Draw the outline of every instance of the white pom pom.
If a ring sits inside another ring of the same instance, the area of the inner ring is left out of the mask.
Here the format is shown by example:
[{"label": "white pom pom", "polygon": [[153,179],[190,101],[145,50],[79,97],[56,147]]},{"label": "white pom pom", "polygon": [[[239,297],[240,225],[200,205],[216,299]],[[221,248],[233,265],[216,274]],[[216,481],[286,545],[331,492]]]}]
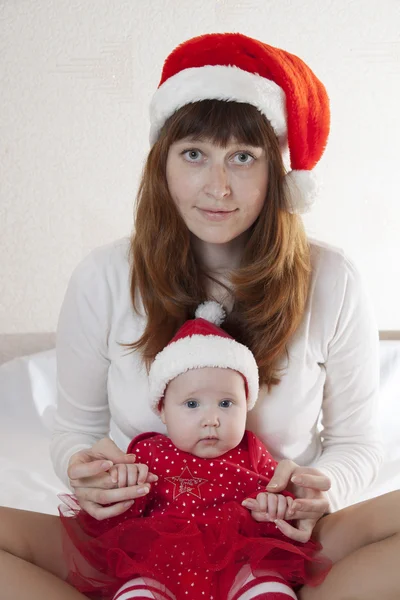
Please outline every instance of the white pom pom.
[{"label": "white pom pom", "polygon": [[285,177],[285,182],[289,191],[290,212],[295,213],[304,213],[309,211],[313,205],[317,196],[319,195],[320,188],[318,180],[312,171],[300,170],[292,170]]},{"label": "white pom pom", "polygon": [[223,309],[222,305],[215,301],[207,301],[199,305],[195,313],[195,318],[202,318],[218,326],[223,322],[226,316],[225,310]]}]

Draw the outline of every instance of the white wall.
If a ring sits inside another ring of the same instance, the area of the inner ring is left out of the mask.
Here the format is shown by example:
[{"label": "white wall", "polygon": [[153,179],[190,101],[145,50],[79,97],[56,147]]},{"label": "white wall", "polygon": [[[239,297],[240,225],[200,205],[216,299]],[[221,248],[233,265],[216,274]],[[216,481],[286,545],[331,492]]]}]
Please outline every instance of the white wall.
[{"label": "white wall", "polygon": [[345,248],[361,269],[374,301],[380,329],[400,330],[400,197],[397,177],[400,131],[399,103],[400,81],[400,2],[396,0],[306,0],[298,1],[160,0],[3,0],[0,4],[1,39],[0,158],[1,211],[0,262],[0,335],[54,331],[67,281],[75,265],[92,248],[131,232],[132,206],[143,161],[148,149],[148,103],[159,79],[163,59],[178,43],[192,36],[215,31],[239,31],[284,48],[302,57],[326,84],[332,103],[332,131],[329,146],[318,170],[325,183],[323,195],[305,224],[312,235]]}]

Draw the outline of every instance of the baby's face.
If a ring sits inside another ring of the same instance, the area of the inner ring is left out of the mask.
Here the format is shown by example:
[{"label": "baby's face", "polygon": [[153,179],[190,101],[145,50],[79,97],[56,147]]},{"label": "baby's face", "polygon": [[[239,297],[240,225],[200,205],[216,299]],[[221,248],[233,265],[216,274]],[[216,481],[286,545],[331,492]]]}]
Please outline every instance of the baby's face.
[{"label": "baby's face", "polygon": [[247,411],[247,403],[244,379],[239,373],[230,369],[216,368],[203,368],[190,370],[171,381],[166,390],[161,416],[163,422],[167,427],[168,434],[171,440],[179,449],[203,458],[215,458],[227,452],[239,444],[244,434]]}]

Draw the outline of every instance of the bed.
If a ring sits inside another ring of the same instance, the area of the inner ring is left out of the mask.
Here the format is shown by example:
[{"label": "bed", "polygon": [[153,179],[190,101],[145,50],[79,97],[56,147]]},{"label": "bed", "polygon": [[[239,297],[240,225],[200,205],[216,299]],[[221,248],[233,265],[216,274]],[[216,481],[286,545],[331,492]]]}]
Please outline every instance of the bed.
[{"label": "bed", "polygon": [[[56,406],[56,365],[54,348],[10,360],[0,366],[0,505],[56,514],[58,502],[57,494],[67,490],[53,472],[48,450],[53,419]],[[381,340],[380,345],[381,390],[380,399],[380,419],[385,445],[385,458],[378,478],[370,488],[365,490],[358,500],[363,500],[393,490],[400,488],[400,340]]]}]

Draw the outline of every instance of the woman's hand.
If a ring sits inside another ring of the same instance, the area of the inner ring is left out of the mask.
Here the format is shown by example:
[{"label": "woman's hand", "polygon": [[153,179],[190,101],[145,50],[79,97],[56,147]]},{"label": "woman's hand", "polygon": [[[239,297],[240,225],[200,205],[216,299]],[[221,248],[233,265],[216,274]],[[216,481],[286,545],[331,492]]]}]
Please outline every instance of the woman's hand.
[{"label": "woman's hand", "polygon": [[151,483],[157,480],[157,476],[151,473],[147,473],[145,482],[121,488],[118,488],[118,484],[109,472],[115,463],[128,465],[135,463],[135,456],[126,454],[119,449],[111,439],[103,438],[90,449],[79,451],[71,456],[68,468],[68,476],[76,497],[82,509],[98,520],[102,520],[125,512],[133,504],[135,499],[145,495],[149,492]]},{"label": "woman's hand", "polygon": [[302,467],[287,458],[278,463],[273,477],[266,488],[267,492],[277,493],[286,490],[292,493],[296,497],[289,511],[290,520],[297,520],[297,528],[278,518],[275,522],[279,529],[288,537],[297,541],[306,542],[310,539],[314,526],[321,517],[330,510],[328,499],[324,493],[330,489],[331,483],[329,478],[316,469],[309,467]]}]

